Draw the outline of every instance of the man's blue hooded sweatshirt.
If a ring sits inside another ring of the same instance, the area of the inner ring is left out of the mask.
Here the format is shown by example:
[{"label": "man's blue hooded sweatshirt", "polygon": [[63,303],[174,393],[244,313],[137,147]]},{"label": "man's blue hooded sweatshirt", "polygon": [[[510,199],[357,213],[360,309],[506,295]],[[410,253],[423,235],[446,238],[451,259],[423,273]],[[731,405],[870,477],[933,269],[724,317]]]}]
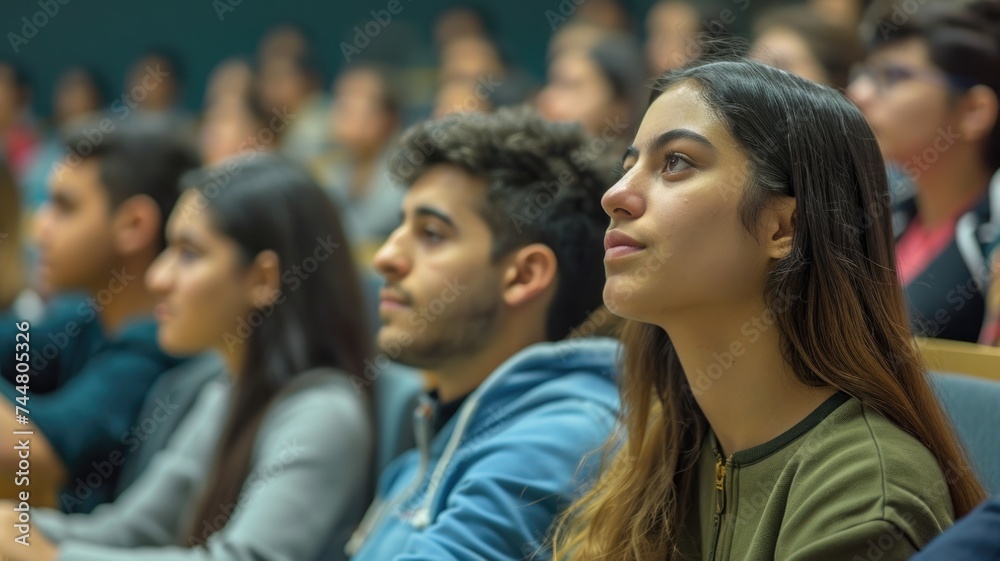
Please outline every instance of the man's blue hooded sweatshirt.
[{"label": "man's blue hooded sweatshirt", "polygon": [[499,561],[529,559],[544,543],[552,521],[593,481],[600,459],[600,449],[614,428],[619,408],[619,396],[614,376],[617,342],[604,337],[535,344],[522,350],[500,365],[467,399],[437,434],[432,434],[434,408],[426,400],[417,407],[415,425],[417,449],[406,452],[389,465],[380,478],[378,496],[347,548],[354,561],[479,560]]}]

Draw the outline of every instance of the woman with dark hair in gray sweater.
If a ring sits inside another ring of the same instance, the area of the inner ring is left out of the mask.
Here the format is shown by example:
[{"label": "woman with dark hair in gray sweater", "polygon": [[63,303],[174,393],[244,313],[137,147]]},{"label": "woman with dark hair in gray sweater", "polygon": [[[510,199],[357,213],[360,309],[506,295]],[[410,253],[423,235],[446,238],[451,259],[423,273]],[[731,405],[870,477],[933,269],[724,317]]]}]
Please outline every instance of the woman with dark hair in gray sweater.
[{"label": "woman with dark hair in gray sweater", "polygon": [[[209,384],[169,442],[139,479],[116,501],[85,515],[66,515],[52,510],[31,511],[28,547],[9,539],[0,544],[0,558],[27,561],[302,561],[335,559],[368,502],[374,433],[370,397],[363,384],[351,384],[362,372],[369,347],[357,278],[334,206],[305,172],[276,156],[248,153],[190,179],[167,225],[168,247],[151,266],[145,281],[157,298],[158,342],[168,353],[191,354],[214,349],[223,355],[232,382]],[[15,505],[7,505],[0,517],[10,517]]]}]

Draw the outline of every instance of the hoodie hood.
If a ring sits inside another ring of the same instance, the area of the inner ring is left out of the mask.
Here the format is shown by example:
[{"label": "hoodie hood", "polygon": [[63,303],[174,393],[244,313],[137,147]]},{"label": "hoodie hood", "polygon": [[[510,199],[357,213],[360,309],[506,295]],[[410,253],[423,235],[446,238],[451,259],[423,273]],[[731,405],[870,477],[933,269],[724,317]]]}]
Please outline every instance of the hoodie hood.
[{"label": "hoodie hood", "polygon": [[[443,479],[454,472],[454,464],[475,443],[484,442],[503,429],[504,425],[530,416],[534,411],[556,402],[580,401],[582,411],[597,407],[605,418],[615,418],[619,407],[619,397],[615,381],[615,367],[620,344],[612,338],[580,338],[551,343],[541,343],[526,347],[506,360],[468,396],[457,412],[436,435],[430,435],[433,404],[427,397],[416,409],[414,424],[418,450],[406,453],[391,464],[384,474],[390,481],[380,489],[381,499],[372,506],[348,547],[350,553],[356,552],[364,540],[392,511],[405,504],[410,524],[417,530],[425,529],[437,515],[436,507],[444,502],[439,500]],[[411,474],[406,489],[400,490],[407,472]]]}]

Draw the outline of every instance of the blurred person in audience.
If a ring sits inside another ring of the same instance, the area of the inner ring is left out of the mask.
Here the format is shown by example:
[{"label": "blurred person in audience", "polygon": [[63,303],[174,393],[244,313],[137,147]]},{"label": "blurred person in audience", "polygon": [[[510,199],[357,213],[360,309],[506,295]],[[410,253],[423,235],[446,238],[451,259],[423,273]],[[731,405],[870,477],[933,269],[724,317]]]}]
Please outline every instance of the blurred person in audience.
[{"label": "blurred person in audience", "polygon": [[530,102],[537,93],[537,89],[532,82],[521,79],[520,75],[511,76],[509,75],[500,80],[485,80],[477,82],[454,81],[443,84],[438,90],[431,118],[439,118],[453,113],[472,112],[489,113],[502,107],[523,105]]},{"label": "blurred person in audience", "polygon": [[878,143],[860,111],[839,92],[757,62],[732,57],[667,73],[654,86],[653,100],[622,162],[623,177],[603,195],[602,205],[611,221],[606,239],[604,302],[612,313],[623,317],[623,423],[606,448],[608,460],[596,485],[568,511],[555,530],[555,560],[725,559],[839,561],[867,556],[876,541],[880,560],[903,561],[983,500],[985,494],[927,380],[927,373],[907,327],[904,298],[896,279],[886,177]]},{"label": "blurred person in audience", "polygon": [[76,128],[80,128],[88,124],[97,129],[96,118],[107,100],[107,90],[102,80],[94,70],[81,66],[77,66],[64,71],[57,79],[53,94],[52,107],[53,123],[28,170],[23,182],[25,195],[23,201],[26,211],[33,213],[45,202],[50,175],[60,160],[66,156],[67,151],[64,141],[64,135]]},{"label": "blurred person in audience", "polygon": [[[157,298],[158,339],[163,348],[181,355],[213,350],[223,355],[232,383],[214,383],[203,388],[197,405],[150,467],[118,500],[86,515],[66,515],[50,509],[32,513],[36,531],[28,549],[8,541],[0,546],[5,559],[29,561],[175,561],[337,560],[369,497],[374,432],[370,393],[351,379],[360,379],[370,348],[357,278],[334,207],[304,170],[274,155],[241,156],[230,162],[240,171],[223,190],[213,186],[222,168],[209,168],[185,179],[185,189],[167,225],[168,246],[149,269],[145,281]],[[292,274],[309,261],[317,265],[306,275]]]},{"label": "blurred person in audience", "polygon": [[126,78],[126,89],[122,96],[112,102],[111,111],[118,119],[128,119],[127,124],[150,130],[161,130],[184,141],[193,143],[196,136],[196,128],[194,118],[181,107],[180,97],[184,81],[183,69],[179,57],[167,49],[154,49],[139,57],[132,66]]},{"label": "blurred person in audience", "polygon": [[209,76],[203,102],[204,107],[209,107],[218,100],[228,98],[243,98],[251,94],[256,95],[254,88],[255,79],[252,66],[247,60],[237,57],[224,60],[215,66]]},{"label": "blurred person in audience", "polygon": [[279,116],[288,126],[283,132],[279,151],[283,155],[306,165],[327,150],[327,109],[329,101],[320,89],[320,71],[310,55],[295,56],[283,55],[261,59],[257,75],[257,93],[265,109]]},{"label": "blurred person in audience", "polygon": [[597,158],[578,160],[586,139],[578,125],[547,123],[531,113],[507,109],[488,115],[473,113],[454,115],[417,125],[405,134],[391,162],[392,173],[408,188],[402,207],[403,221],[375,256],[375,269],[387,280],[381,294],[379,346],[401,363],[429,372],[437,388],[421,398],[415,422],[416,449],[402,454],[382,472],[376,499],[348,547],[354,561],[451,560],[519,560],[529,557],[543,539],[553,518],[587,481],[595,466],[582,460],[609,434],[617,414],[618,397],[613,378],[616,342],[609,338],[583,337],[563,341],[575,333],[594,334],[594,326],[586,327],[590,314],[600,307],[602,238],[606,221],[597,203],[608,182],[610,168]]},{"label": "blurred person in audience", "polygon": [[39,295],[28,287],[28,272],[23,243],[23,235],[24,225],[21,218],[20,190],[10,168],[0,158],[0,322],[7,324],[23,320],[36,320],[44,307]]},{"label": "blurred person in audience", "polygon": [[440,52],[455,39],[467,37],[486,37],[490,36],[488,21],[488,16],[483,12],[481,7],[468,5],[459,5],[447,9],[436,18],[433,30],[434,44]]},{"label": "blurred person in audience", "polygon": [[36,127],[31,111],[31,87],[27,73],[24,68],[14,62],[0,60],[0,154],[19,179],[26,173],[34,157],[38,141]]},{"label": "blurred person in audience", "polygon": [[271,28],[261,39],[257,51],[257,61],[261,64],[269,59],[289,57],[295,58],[312,56],[314,53],[309,39],[303,29],[294,24],[284,23]]},{"label": "blurred person in audience", "polygon": [[1000,1],[977,0],[970,2],[928,4],[897,26],[889,8],[869,14],[875,23],[868,26],[869,55],[849,87],[848,94],[863,111],[877,134],[886,158],[900,167],[913,181],[916,196],[897,205],[894,217],[897,227],[896,253],[899,275],[909,303],[911,322],[918,335],[973,342],[978,339],[984,318],[983,286],[989,275],[986,247],[996,237],[998,216],[993,214],[990,191],[990,178],[1000,166],[1000,124],[998,120],[1000,80]]},{"label": "blurred person in audience", "polygon": [[[441,63],[439,78],[438,98],[445,97],[444,104],[439,98],[435,102],[434,113],[439,115],[455,108],[448,106],[447,98],[465,102],[460,90],[471,91],[477,100],[484,99],[482,111],[502,106],[519,104],[528,100],[536,92],[536,86],[523,70],[506,59],[494,41],[487,36],[467,35],[456,37],[448,42],[441,52]],[[473,106],[468,110],[479,110]]]},{"label": "blurred person in audience", "polygon": [[460,81],[453,81],[442,85],[437,94],[433,111],[432,118],[437,119],[455,113],[472,112],[491,113],[494,109],[490,93],[485,91],[479,84]]},{"label": "blurred person in audience", "polygon": [[268,152],[276,149],[285,125],[275,114],[267,112],[253,91],[247,91],[243,96],[227,95],[216,99],[206,108],[200,136],[200,147],[202,162],[206,165],[215,165],[230,157],[247,151]]},{"label": "blurred person in audience", "polygon": [[314,165],[317,175],[333,197],[341,212],[346,235],[362,262],[368,263],[375,250],[398,224],[399,218],[398,209],[403,197],[403,190],[391,180],[388,171],[389,147],[400,126],[400,101],[387,70],[377,66],[361,65],[349,68],[339,76],[333,86],[333,99],[328,120],[331,139],[340,149],[339,153],[320,160]]},{"label": "blurred person in audience", "polygon": [[651,7],[646,18],[646,27],[647,37],[645,45],[645,56],[652,76],[657,76],[666,71],[682,67],[690,61],[700,55],[700,49],[698,45],[698,34],[701,29],[698,11],[692,3],[675,0],[660,0]]},{"label": "blurred person in audience", "polygon": [[869,0],[808,0],[806,5],[818,16],[827,23],[848,31],[855,31],[861,22],[864,9]]},{"label": "blurred person in audience", "polygon": [[593,23],[574,19],[559,27],[553,34],[549,42],[546,57],[550,62],[565,51],[587,51],[614,34]]},{"label": "blurred person in audience", "polygon": [[446,44],[441,51],[441,61],[440,74],[442,83],[448,83],[454,81],[461,81],[475,83],[482,77],[491,76],[495,79],[505,75],[505,66],[498,48],[492,40],[486,37],[468,35],[455,38]]},{"label": "blurred person in audience", "polygon": [[[93,465],[118,452],[149,389],[162,373],[182,361],[163,352],[156,342],[152,294],[142,285],[141,277],[164,245],[163,225],[176,200],[178,177],[198,164],[195,156],[184,146],[166,135],[115,131],[94,145],[82,131],[66,141],[70,152],[52,174],[48,202],[37,212],[35,232],[40,251],[40,283],[47,289],[62,293],[83,292],[85,299],[69,298],[52,303],[41,321],[29,325],[10,323],[0,324],[0,391],[12,403],[25,396],[17,387],[29,386],[30,423],[19,428],[31,431],[31,495],[35,505],[53,505],[57,503],[63,510],[86,512],[110,498],[118,472],[107,473],[96,488],[82,479],[93,473]],[[2,468],[15,472],[19,458],[13,442],[0,453]],[[0,424],[8,436],[18,427],[13,416],[0,416]],[[32,371],[28,385],[17,377],[25,371],[17,365],[27,363]],[[12,480],[0,492],[5,498],[17,496]],[[29,346],[17,346],[16,333],[28,333]]]},{"label": "blurred person in audience", "polygon": [[851,68],[863,58],[864,53],[853,29],[844,29],[821,18],[813,9],[803,5],[780,8],[764,14],[754,23],[754,40],[750,55],[757,60],[816,82],[842,89],[847,88]]},{"label": "blurred person in audience", "polygon": [[624,4],[619,0],[587,0],[578,3],[575,11],[572,15],[572,19],[593,24],[611,33],[631,33],[633,29],[630,15]]},{"label": "blurred person in audience", "polygon": [[643,78],[643,70],[637,46],[626,36],[608,36],[588,50],[562,51],[549,65],[549,83],[538,95],[536,103],[541,114],[550,120],[560,122],[578,122],[591,134],[599,138],[604,147],[601,151],[621,152],[636,128],[643,101],[640,94]]}]

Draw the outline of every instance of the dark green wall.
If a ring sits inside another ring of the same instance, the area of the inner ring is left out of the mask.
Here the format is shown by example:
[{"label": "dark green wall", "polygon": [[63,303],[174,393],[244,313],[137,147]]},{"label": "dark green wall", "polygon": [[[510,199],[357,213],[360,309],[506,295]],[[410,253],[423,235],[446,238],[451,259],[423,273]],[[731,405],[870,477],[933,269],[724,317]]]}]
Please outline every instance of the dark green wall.
[{"label": "dark green wall", "polygon": [[[363,26],[372,19],[370,12],[386,9],[390,0],[321,1],[317,0],[172,0],[0,0],[0,30],[4,35],[0,58],[14,59],[28,69],[35,85],[35,107],[42,116],[49,112],[52,83],[60,71],[73,64],[83,63],[96,68],[108,78],[112,96],[123,94],[123,76],[130,62],[146,48],[165,46],[178,54],[184,61],[187,85],[183,101],[188,108],[198,108],[207,74],[215,63],[228,56],[253,53],[261,33],[279,22],[299,23],[313,36],[327,80],[344,61],[339,43],[353,40],[355,25]],[[579,0],[496,0],[464,3],[483,6],[492,15],[500,45],[511,59],[539,80],[544,76],[544,51],[553,28],[545,12],[572,11]],[[385,55],[401,62],[431,60],[429,29],[436,15],[455,2],[443,0],[399,0],[402,9],[361,54],[375,56]],[[46,23],[14,53],[10,33],[21,35],[25,17]],[[626,3],[635,15],[644,14],[652,0],[633,0]],[[59,10],[53,17],[46,15],[40,3]],[[218,5],[230,7],[228,2],[240,3],[217,15]],[[711,0],[710,4],[726,4],[745,0]]]}]

